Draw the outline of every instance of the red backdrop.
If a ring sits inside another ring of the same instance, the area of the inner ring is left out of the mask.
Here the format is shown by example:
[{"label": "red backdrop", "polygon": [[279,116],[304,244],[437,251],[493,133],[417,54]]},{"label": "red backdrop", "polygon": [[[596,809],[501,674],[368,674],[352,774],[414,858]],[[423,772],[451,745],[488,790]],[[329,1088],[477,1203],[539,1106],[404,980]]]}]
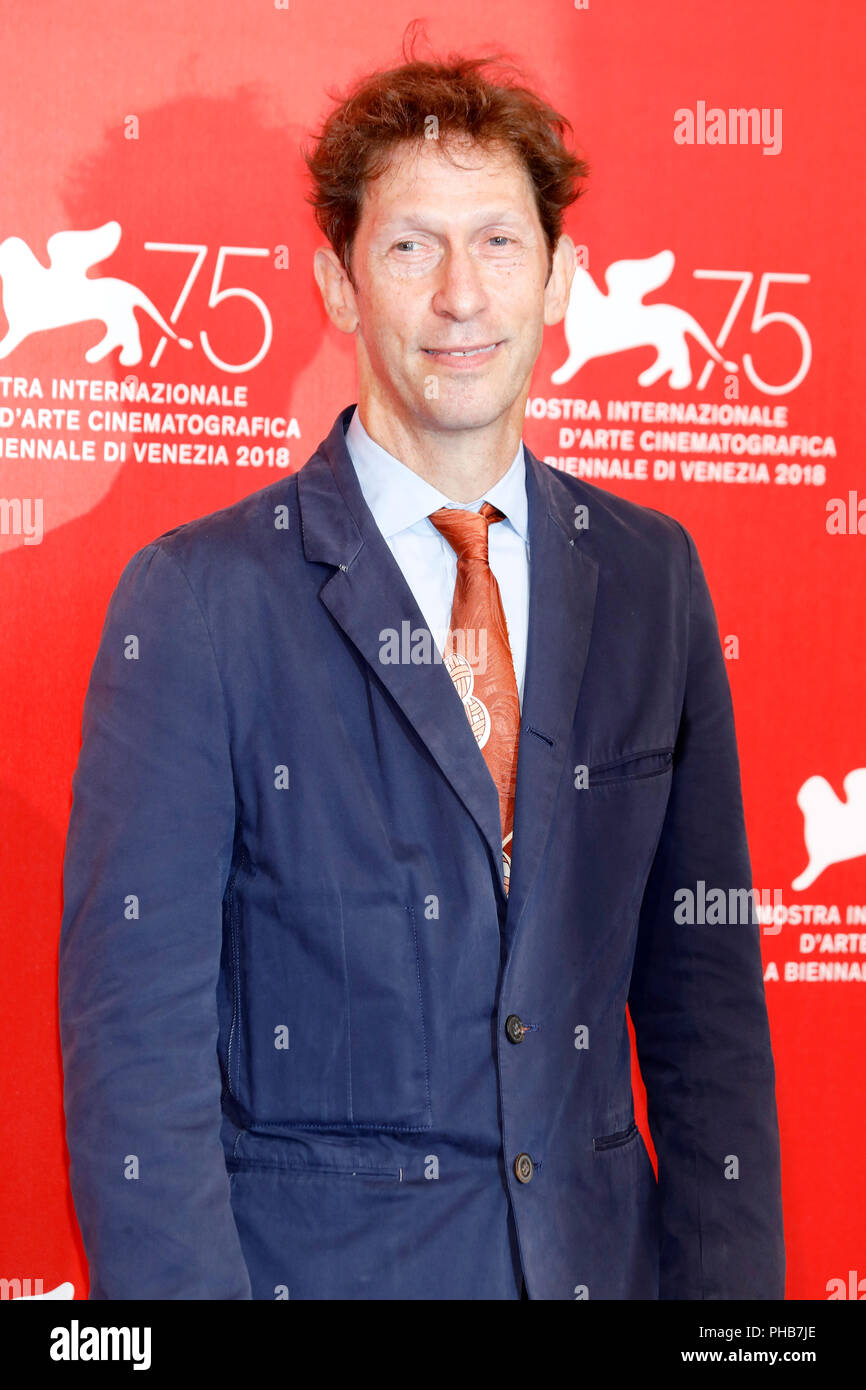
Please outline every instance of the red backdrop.
[{"label": "red backdrop", "polygon": [[[567,323],[549,329],[534,376],[524,438],[540,457],[680,519],[694,535],[713,591],[733,691],[755,883],[776,906],[762,936],[781,1119],[789,1298],[866,1297],[863,1135],[866,943],[866,647],[866,484],[862,483],[863,390],[854,387],[862,347],[864,211],[859,165],[865,11],[855,0],[735,0],[720,8],[673,0],[479,5],[443,0],[425,28],[435,52],[508,50],[532,84],[569,117],[592,170],[588,191],[566,220],[582,257]],[[75,1298],[87,1295],[86,1266],[67,1184],[55,987],[62,861],[83,698],[109,596],[129,556],[164,530],[222,506],[302,465],[355,392],[353,343],[329,328],[311,273],[314,228],[298,146],[355,76],[397,62],[412,7],[396,0],[356,8],[307,1],[145,0],[132,7],[82,0],[72,7],[3,5],[4,86],[0,101],[0,607],[4,741],[0,851],[5,1040],[0,1056],[5,1117],[0,1206],[0,1279],[74,1284]],[[163,331],[140,294],[192,345],[185,348]],[[108,331],[113,346],[96,362],[85,355]],[[106,400],[110,385],[124,383],[133,400]],[[190,403],[196,387],[215,388],[207,404]]]}]

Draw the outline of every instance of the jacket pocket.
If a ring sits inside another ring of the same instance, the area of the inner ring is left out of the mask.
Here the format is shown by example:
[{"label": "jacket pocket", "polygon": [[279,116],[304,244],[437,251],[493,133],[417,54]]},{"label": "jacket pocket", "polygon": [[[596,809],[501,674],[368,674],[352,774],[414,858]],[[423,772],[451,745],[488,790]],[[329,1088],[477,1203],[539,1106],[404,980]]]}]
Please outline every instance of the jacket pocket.
[{"label": "jacket pocket", "polygon": [[359,1152],[352,1137],[344,1139],[341,1147],[328,1151],[309,1149],[295,1140],[289,1141],[276,1137],[244,1133],[234,1153],[226,1156],[227,1171],[231,1174],[242,1172],[269,1172],[283,1174],[290,1177],[323,1176],[397,1182],[403,1182],[403,1170],[396,1162],[391,1164],[378,1162]]},{"label": "jacket pocket", "polygon": [[587,774],[589,787],[614,782],[627,781],[659,776],[671,770],[673,759],[673,748],[667,747],[628,755],[619,759],[590,766]]},{"label": "jacket pocket", "polygon": [[402,901],[397,890],[375,892],[349,888],[286,888],[263,902],[234,887],[237,1028],[233,1030],[235,1095],[253,1126],[278,1130],[282,1128],[323,1129],[329,1128],[424,1129],[432,1126],[420,958],[414,908]]},{"label": "jacket pocket", "polygon": [[634,1121],[629,1126],[616,1132],[593,1139],[593,1148],[596,1152],[623,1147],[631,1143],[639,1136],[640,1132]]}]

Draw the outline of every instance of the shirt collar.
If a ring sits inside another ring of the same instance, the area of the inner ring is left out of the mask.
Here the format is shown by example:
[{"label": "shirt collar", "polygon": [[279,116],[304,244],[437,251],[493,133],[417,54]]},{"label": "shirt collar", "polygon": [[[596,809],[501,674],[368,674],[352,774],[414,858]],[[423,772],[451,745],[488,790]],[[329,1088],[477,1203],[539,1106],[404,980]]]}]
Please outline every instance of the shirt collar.
[{"label": "shirt collar", "polygon": [[345,434],[345,442],[365,499],[383,536],[387,539],[423,519],[442,506],[459,507],[477,510],[485,499],[501,511],[524,541],[528,541],[528,513],[525,479],[525,459],[522,439],[508,471],[474,503],[456,503],[374,441],[366,431],[356,406]]}]

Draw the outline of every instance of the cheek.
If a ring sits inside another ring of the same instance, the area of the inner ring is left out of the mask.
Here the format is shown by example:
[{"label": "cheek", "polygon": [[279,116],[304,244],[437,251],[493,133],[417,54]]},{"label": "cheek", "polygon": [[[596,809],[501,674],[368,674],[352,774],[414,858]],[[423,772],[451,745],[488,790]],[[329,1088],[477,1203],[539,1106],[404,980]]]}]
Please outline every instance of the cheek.
[{"label": "cheek", "polygon": [[516,322],[524,327],[528,333],[535,331],[536,324],[541,324],[543,317],[543,288],[541,284],[523,277],[515,276],[505,285],[505,301]]},{"label": "cheek", "polygon": [[516,334],[526,351],[539,351],[542,342],[544,326],[543,319],[543,304],[539,295],[528,294],[523,299],[514,301],[511,321],[514,325]]},{"label": "cheek", "polygon": [[400,354],[412,336],[413,313],[410,296],[401,295],[399,286],[387,286],[386,291],[377,295],[375,299],[368,302],[366,317],[367,340],[381,357],[386,358]]}]

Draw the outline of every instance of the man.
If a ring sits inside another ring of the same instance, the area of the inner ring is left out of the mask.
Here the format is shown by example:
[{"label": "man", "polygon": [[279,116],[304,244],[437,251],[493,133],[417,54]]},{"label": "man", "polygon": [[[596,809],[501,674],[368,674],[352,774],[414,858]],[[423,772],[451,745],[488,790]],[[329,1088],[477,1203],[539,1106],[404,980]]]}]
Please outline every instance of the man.
[{"label": "man", "polygon": [[[67,848],[61,950],[61,1023],[72,1186],[96,1298],[361,1299],[767,1299],[783,1297],[784,1263],[774,1082],[757,925],[681,925],[682,890],[751,888],[731,701],[713,608],[693,539],[674,519],[555,472],[520,442],[526,400],[545,325],[563,320],[576,256],[560,220],[586,167],[563,147],[557,114],[522,87],[490,82],[481,62],[453,61],[374,74],[330,116],[311,159],[316,214],[331,243],[316,254],[315,273],[331,323],[356,340],[359,394],[299,473],[156,539],[131,558],[111,599],[86,701]],[[627,1004],[634,1024],[659,1175],[634,1124]]]}]

